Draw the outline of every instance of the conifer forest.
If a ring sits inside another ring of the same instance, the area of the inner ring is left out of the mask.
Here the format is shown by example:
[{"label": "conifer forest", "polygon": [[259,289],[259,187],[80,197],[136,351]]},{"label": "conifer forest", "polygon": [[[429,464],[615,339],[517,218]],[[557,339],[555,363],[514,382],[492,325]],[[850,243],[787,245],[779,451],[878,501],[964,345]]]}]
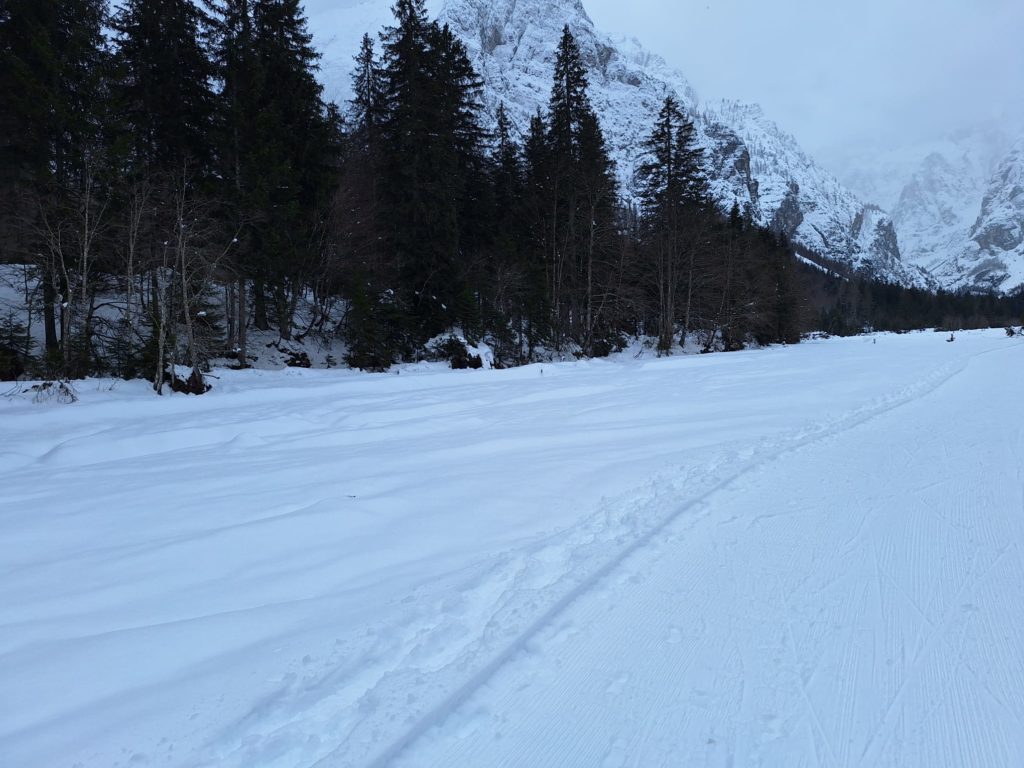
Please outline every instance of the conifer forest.
[{"label": "conifer forest", "polygon": [[[0,371],[64,378],[98,374],[150,379],[159,392],[168,378],[189,391],[204,392],[203,373],[213,358],[249,365],[252,330],[275,332],[284,344],[318,335],[343,340],[349,366],[372,371],[435,354],[468,365],[464,343],[488,343],[501,367],[570,356],[604,356],[637,336],[651,339],[664,355],[692,343],[705,352],[735,350],[750,344],[796,343],[807,331],[846,334],[875,329],[988,326],[1021,320],[1023,299],[936,293],[879,283],[799,250],[736,204],[728,211],[711,198],[691,118],[670,94],[649,129],[632,192],[620,187],[588,89],[588,70],[568,26],[559,43],[548,105],[520,131],[501,107],[489,115],[482,106],[481,81],[461,40],[428,16],[422,0],[396,0],[390,27],[368,31],[352,67],[352,102],[328,103],[318,76],[318,59],[300,0],[129,0],[115,8],[100,0],[8,0],[0,15],[0,264],[23,264],[25,313],[0,318]],[[177,366],[192,372],[177,382]]]}]

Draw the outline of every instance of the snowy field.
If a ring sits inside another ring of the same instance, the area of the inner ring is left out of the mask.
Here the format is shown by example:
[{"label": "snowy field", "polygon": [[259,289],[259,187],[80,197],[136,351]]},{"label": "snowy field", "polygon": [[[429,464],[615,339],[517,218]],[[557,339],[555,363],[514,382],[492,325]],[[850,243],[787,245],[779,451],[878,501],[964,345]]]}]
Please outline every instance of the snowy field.
[{"label": "snowy field", "polygon": [[947,337],[932,333],[825,341],[739,354],[543,365],[507,371],[452,372],[426,366],[380,376],[333,371],[221,372],[210,396],[154,398],[142,384],[82,383],[74,406],[33,404],[28,396],[0,398],[0,764],[16,768],[144,766],[490,768],[703,766],[1020,767],[1024,759],[1024,341],[995,331]]}]

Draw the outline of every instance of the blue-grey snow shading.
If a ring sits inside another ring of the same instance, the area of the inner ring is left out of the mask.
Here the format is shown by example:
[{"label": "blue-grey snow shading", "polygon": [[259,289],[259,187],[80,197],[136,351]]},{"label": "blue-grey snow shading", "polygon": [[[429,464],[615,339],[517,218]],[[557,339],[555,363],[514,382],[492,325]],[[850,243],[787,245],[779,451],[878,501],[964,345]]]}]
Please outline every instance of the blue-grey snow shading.
[{"label": "blue-grey snow shading", "polygon": [[1024,403],[1018,394],[1024,342],[999,332],[959,333],[955,344],[934,333],[838,340],[735,354],[657,359],[627,353],[612,361],[536,365],[509,371],[453,372],[412,365],[388,376],[331,371],[223,372],[209,396],[154,398],[144,384],[84,383],[75,406],[35,405],[26,397],[0,399],[0,747],[4,765],[24,767],[197,766],[556,766],[801,765],[981,768],[1024,765]]}]

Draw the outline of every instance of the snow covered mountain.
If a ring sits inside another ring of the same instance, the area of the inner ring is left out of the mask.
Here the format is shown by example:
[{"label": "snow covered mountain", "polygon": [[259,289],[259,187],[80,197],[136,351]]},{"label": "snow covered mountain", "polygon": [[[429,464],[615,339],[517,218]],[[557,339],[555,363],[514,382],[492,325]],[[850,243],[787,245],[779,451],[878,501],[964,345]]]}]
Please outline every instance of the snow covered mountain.
[{"label": "snow covered mountain", "polygon": [[880,206],[865,202],[807,155],[793,138],[765,116],[759,106],[727,101],[704,110],[705,119],[727,125],[740,136],[750,155],[752,175],[757,184],[764,222],[817,252],[834,260],[846,263],[873,276],[907,285],[926,286],[931,284],[930,277],[922,270],[904,263],[892,219]]},{"label": "snow covered mountain", "polygon": [[448,0],[439,15],[466,43],[487,85],[487,107],[492,113],[502,101],[522,130],[532,115],[547,103],[556,47],[562,27],[567,23],[579,42],[589,69],[592,99],[600,117],[625,190],[631,189],[634,170],[640,162],[640,148],[667,93],[675,94],[695,119],[705,152],[713,194],[726,211],[735,203],[750,207],[759,222],[771,226],[818,253],[882,278],[912,285],[927,285],[925,272],[902,263],[893,223],[878,207],[865,204],[802,151],[795,139],[765,117],[759,107],[731,102],[703,106],[685,77],[668,66],[661,58],[644,50],[638,41],[608,37],[595,29],[580,0]]},{"label": "snow covered mountain", "polygon": [[[485,106],[491,116],[502,102],[516,126],[525,133],[530,117],[547,105],[556,48],[563,26],[567,24],[577,38],[589,69],[592,101],[599,114],[625,192],[630,192],[641,146],[666,95],[674,94],[696,121],[714,197],[726,211],[735,203],[750,209],[758,223],[770,225],[822,255],[885,279],[909,285],[930,285],[932,280],[921,268],[903,263],[892,220],[878,207],[865,202],[812,160],[790,135],[764,116],[760,107],[729,102],[703,105],[685,77],[633,40],[612,37],[597,30],[580,0],[439,0],[427,6],[465,42],[485,84]],[[350,56],[355,54],[357,34],[374,31],[389,20],[390,0],[364,0],[334,8],[329,23],[346,27],[345,36],[352,38]],[[333,54],[342,52],[336,41]]]},{"label": "snow covered mountain", "polygon": [[[640,160],[640,146],[649,131],[666,95],[674,94],[691,114],[696,112],[697,96],[685,78],[670,69],[663,60],[646,52],[637,41],[612,38],[598,33],[579,0],[447,0],[438,15],[465,43],[486,85],[484,97],[487,114],[494,115],[500,102],[524,136],[531,117],[548,105],[556,50],[563,27],[568,24],[579,44],[586,63],[591,84],[590,96],[601,122],[624,189],[631,190],[634,171]],[[749,154],[739,136],[711,119],[698,122],[700,141],[707,150],[713,194],[725,206],[750,204],[760,216],[757,186],[751,174]]]},{"label": "snow covered mountain", "polygon": [[[904,256],[929,270],[940,268],[950,255],[962,249],[977,215],[984,186],[984,174],[970,155],[964,154],[950,158],[944,154],[933,152],[927,156],[905,186],[893,211],[894,221],[901,238]],[[942,281],[944,285],[949,276],[944,271]]]},{"label": "snow covered mountain", "polygon": [[844,176],[861,195],[890,207],[904,261],[928,271],[942,288],[1010,292],[1024,283],[1024,251],[1021,246],[1021,231],[1024,226],[1024,212],[1020,203],[1021,139],[1015,149],[1003,131],[993,127],[964,131],[947,139],[907,150],[896,150],[880,157],[852,159]]},{"label": "snow covered mountain", "polygon": [[936,273],[944,278],[947,268],[951,277],[955,276],[963,286],[977,289],[988,288],[999,291],[1012,291],[1024,285],[1024,136],[1005,155],[988,182],[981,206],[981,212],[970,231],[970,238],[964,250],[951,260],[936,268]]}]

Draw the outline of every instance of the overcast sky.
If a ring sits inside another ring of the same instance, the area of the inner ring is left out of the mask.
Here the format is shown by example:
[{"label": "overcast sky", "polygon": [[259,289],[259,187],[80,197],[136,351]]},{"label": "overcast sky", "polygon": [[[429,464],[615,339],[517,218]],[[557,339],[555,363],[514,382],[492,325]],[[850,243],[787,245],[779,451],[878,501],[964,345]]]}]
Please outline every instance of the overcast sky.
[{"label": "overcast sky", "polygon": [[703,99],[723,97],[761,103],[767,113],[820,158],[837,157],[845,148],[860,152],[934,139],[963,126],[1003,122],[1010,131],[1024,129],[1024,0],[706,0],[583,0],[598,29],[637,37],[649,50],[658,53],[686,75]]}]

